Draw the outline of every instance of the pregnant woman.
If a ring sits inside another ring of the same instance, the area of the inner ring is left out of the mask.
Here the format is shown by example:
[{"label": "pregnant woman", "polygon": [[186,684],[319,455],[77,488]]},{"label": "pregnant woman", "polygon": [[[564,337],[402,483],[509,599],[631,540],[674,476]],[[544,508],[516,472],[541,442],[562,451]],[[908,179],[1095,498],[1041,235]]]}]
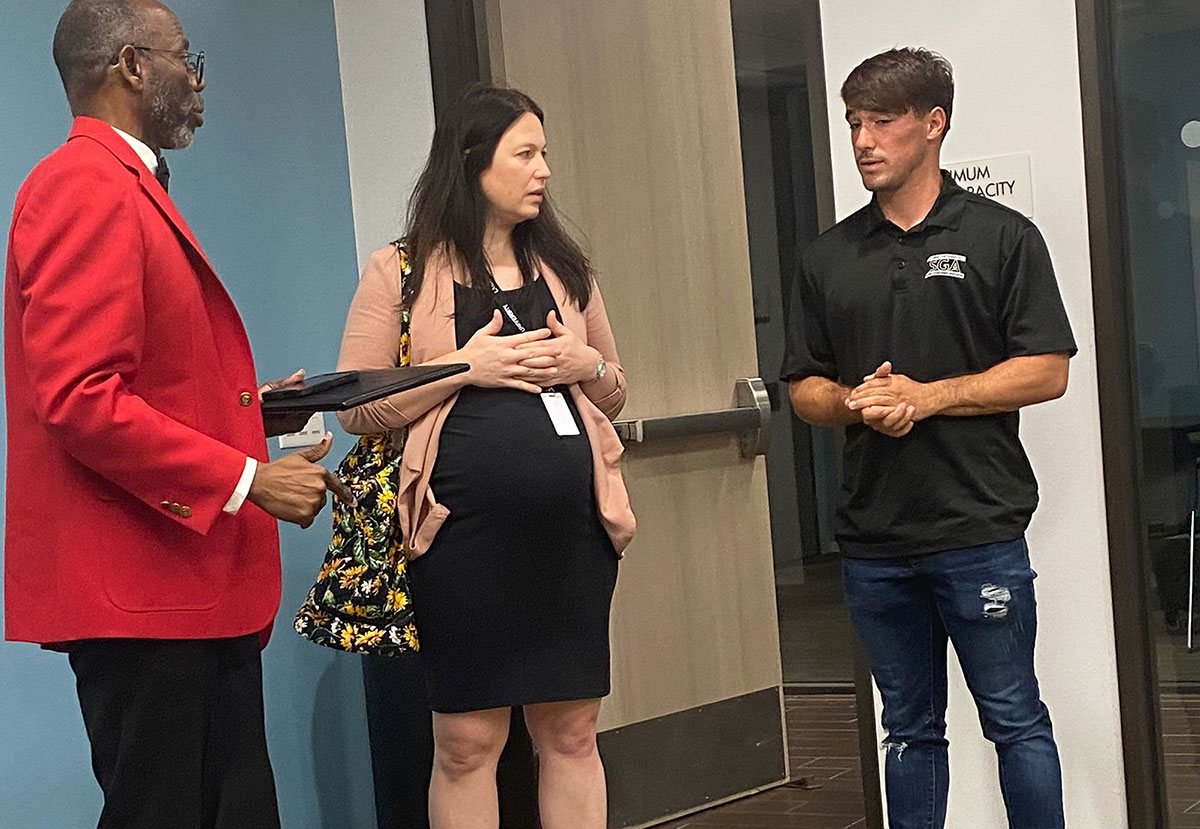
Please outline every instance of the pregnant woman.
[{"label": "pregnant woman", "polygon": [[556,219],[546,198],[548,169],[542,110],[520,91],[481,86],[470,89],[438,125],[426,167],[414,190],[404,244],[377,253],[364,273],[347,321],[339,369],[368,369],[396,365],[401,314],[409,314],[412,365],[468,362],[469,372],[340,415],[350,433],[407,432],[397,510],[406,543],[426,687],[434,716],[434,766],[430,788],[430,820],[435,829],[497,826],[496,765],[508,733],[511,706],[521,706],[539,759],[539,806],[544,829],[606,826],[605,779],[594,736],[601,699],[610,689],[608,623],[618,558],[633,536],[634,521],[619,468],[621,446],[611,423],[625,401],[625,382],[602,299],[587,259]]}]

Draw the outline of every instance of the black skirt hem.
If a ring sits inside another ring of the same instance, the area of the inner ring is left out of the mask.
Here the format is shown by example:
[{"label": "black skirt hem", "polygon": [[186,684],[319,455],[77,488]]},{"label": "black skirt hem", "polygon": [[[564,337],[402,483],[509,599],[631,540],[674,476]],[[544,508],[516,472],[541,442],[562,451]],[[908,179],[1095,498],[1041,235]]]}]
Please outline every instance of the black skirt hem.
[{"label": "black skirt hem", "polygon": [[436,713],[449,714],[508,708],[518,706],[558,702],[564,702],[594,699],[602,699],[608,696],[611,691],[611,686],[606,686],[598,693],[592,693],[576,691],[557,694],[542,694],[529,697],[511,698],[476,704],[440,705],[431,702],[431,709]]}]

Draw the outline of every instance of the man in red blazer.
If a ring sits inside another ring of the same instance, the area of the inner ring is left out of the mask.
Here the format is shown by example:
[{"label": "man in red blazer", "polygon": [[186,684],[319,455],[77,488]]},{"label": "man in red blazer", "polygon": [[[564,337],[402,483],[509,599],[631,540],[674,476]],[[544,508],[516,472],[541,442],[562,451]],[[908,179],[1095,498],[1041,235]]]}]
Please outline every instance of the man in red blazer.
[{"label": "man in red blazer", "polygon": [[278,827],[274,785],[264,740],[260,650],[279,605],[281,580],[276,518],[308,526],[324,504],[327,488],[349,497],[318,461],[328,450],[330,436],[319,446],[268,463],[265,433],[295,429],[294,423],[264,424],[249,343],[237,310],[168,194],[162,150],[186,147],[202,122],[203,55],[193,54],[175,15],[154,0],[73,0],[59,20],[53,53],[75,118],[68,142],[36,167],[17,195],[8,247],[5,294],[5,368],[8,438],[5,570],[6,637],[68,651],[104,803],[100,826]]}]

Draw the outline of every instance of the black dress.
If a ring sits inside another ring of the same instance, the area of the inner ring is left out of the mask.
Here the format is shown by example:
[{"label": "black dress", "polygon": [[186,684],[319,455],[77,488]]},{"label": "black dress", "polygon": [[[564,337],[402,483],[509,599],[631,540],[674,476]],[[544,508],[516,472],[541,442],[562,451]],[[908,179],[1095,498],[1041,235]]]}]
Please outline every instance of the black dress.
[{"label": "black dress", "polygon": [[[581,433],[577,436],[558,436],[539,395],[519,390],[465,387],[444,422],[430,484],[433,494],[450,512],[428,551],[411,562],[409,570],[429,701],[434,711],[452,713],[535,703],[604,697],[610,691],[609,611],[617,573],[617,556],[596,512],[590,443],[569,393],[563,392]],[[459,348],[492,317],[493,294],[455,283],[456,335]],[[555,302],[543,279],[538,279],[502,296],[528,329],[542,327]],[[501,335],[518,333],[507,318]]]}]

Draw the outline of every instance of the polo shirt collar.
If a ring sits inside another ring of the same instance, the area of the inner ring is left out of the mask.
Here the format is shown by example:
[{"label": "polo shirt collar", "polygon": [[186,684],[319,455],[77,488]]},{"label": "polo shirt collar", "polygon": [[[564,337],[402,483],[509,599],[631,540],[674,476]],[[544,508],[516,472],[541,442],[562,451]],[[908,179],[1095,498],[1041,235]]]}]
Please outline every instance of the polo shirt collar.
[{"label": "polo shirt collar", "polygon": [[[943,169],[941,190],[935,203],[926,218],[905,233],[911,234],[934,228],[945,228],[955,230],[960,226],[965,204],[965,190],[955,183],[950,172]],[[889,228],[899,230],[886,217],[879,206],[876,197],[872,197],[868,207],[869,231],[873,233]]]}]

